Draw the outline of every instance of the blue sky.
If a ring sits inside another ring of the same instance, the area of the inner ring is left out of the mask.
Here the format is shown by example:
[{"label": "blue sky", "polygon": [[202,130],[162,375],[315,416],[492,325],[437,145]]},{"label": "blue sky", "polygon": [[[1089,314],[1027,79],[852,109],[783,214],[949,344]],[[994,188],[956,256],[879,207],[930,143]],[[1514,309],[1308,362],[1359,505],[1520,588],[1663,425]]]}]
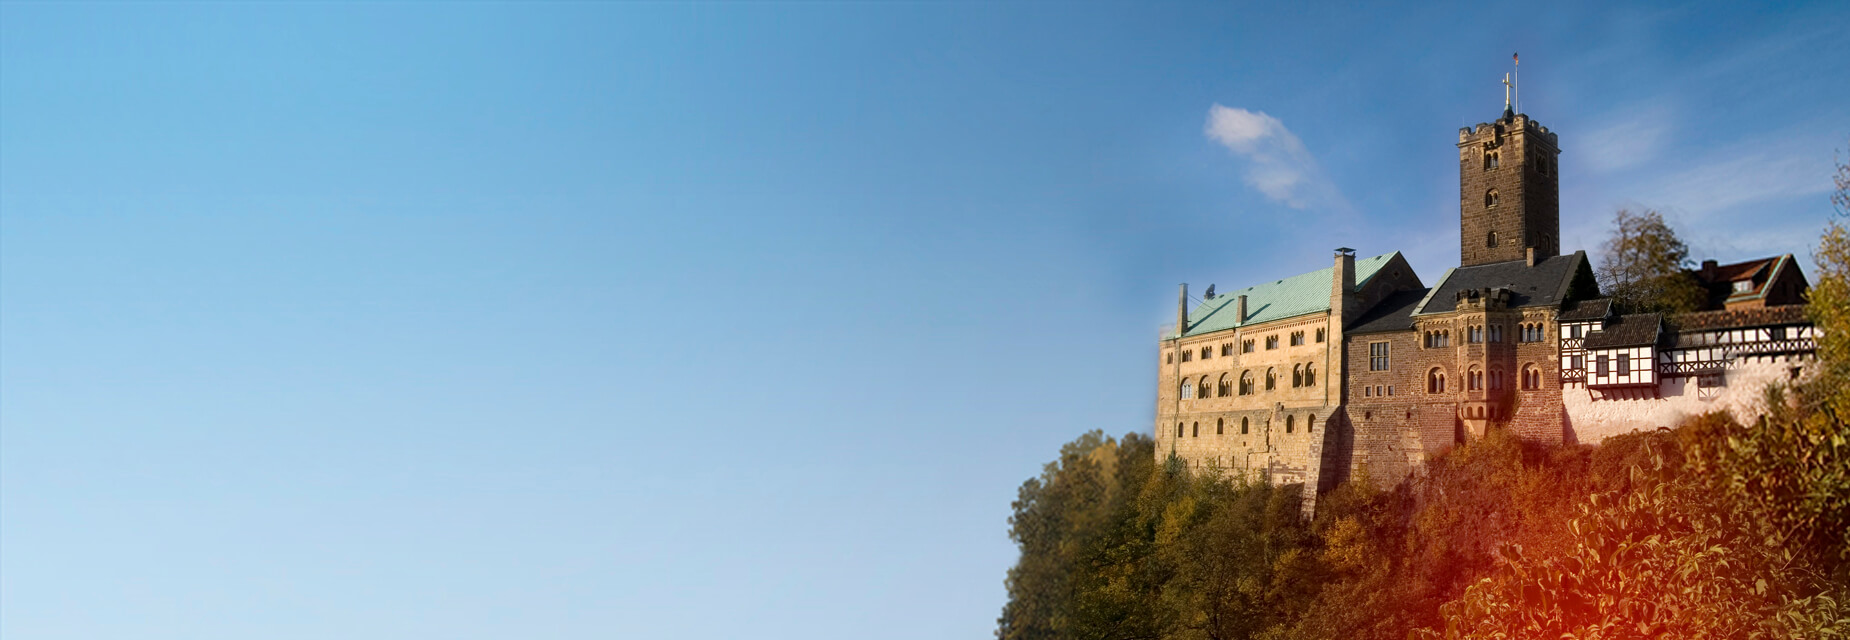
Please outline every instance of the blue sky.
[{"label": "blue sky", "polygon": [[35,4],[0,2],[0,617],[5,638],[944,638],[989,636],[1015,552],[1004,533],[1015,488],[1079,433],[1149,430],[1158,325],[1171,320],[1176,282],[1233,288],[1327,266],[1332,247],[1405,252],[1428,283],[1457,261],[1456,129],[1498,116],[1511,52],[1522,52],[1522,109],[1561,134],[1563,248],[1595,250],[1616,207],[1658,207],[1702,259],[1808,253],[1827,215],[1830,162],[1850,137],[1850,8],[1840,3],[1621,5],[1591,3],[1434,4],[1413,9],[1217,4],[355,4]]}]

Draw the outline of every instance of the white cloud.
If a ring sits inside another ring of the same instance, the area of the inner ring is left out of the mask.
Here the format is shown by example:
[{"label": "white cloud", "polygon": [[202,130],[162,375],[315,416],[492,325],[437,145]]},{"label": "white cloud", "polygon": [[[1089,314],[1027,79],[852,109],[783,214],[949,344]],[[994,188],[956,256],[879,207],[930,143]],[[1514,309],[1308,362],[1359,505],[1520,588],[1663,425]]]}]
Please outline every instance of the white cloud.
[{"label": "white cloud", "polygon": [[1209,111],[1204,134],[1246,160],[1244,180],[1270,199],[1300,210],[1315,208],[1344,212],[1349,210],[1348,203],[1301,141],[1277,119],[1265,113],[1214,104]]},{"label": "white cloud", "polygon": [[1602,125],[1584,136],[1576,136],[1585,150],[1577,156],[1593,171],[1611,171],[1632,167],[1657,158],[1672,129],[1670,109],[1666,105],[1634,106],[1619,111],[1620,120]]}]

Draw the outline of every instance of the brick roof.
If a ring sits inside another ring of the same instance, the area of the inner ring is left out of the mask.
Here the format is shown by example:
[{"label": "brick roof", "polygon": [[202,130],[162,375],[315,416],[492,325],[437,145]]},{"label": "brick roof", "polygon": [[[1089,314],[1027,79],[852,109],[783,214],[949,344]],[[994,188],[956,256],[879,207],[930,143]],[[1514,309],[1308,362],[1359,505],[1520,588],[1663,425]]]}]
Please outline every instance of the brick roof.
[{"label": "brick roof", "polygon": [[1659,314],[1638,314],[1622,316],[1614,321],[1608,323],[1604,329],[1590,332],[1585,340],[1585,349],[1593,349],[1651,345],[1657,342],[1662,319]]},{"label": "brick roof", "polygon": [[[1189,323],[1185,336],[1194,336],[1249,325],[1330,310],[1334,265],[1320,270],[1220,294],[1212,299],[1204,301],[1188,313]],[[1384,266],[1400,253],[1394,252],[1355,260],[1355,278],[1358,291]],[[1235,302],[1240,295],[1247,295],[1247,319],[1235,318],[1237,306]],[[1174,328],[1164,333],[1163,339],[1174,339]]]},{"label": "brick roof", "polygon": [[1513,293],[1508,306],[1514,308],[1558,305],[1565,296],[1579,268],[1586,260],[1584,251],[1578,251],[1573,254],[1549,257],[1531,267],[1523,260],[1455,268],[1442,277],[1429,299],[1415,314],[1420,315],[1450,312],[1456,308],[1457,295],[1460,291],[1493,287],[1506,287]]},{"label": "brick roof", "polygon": [[1806,313],[1808,305],[1787,305],[1773,307],[1707,311],[1673,315],[1667,321],[1674,331],[1693,331],[1809,323]]}]

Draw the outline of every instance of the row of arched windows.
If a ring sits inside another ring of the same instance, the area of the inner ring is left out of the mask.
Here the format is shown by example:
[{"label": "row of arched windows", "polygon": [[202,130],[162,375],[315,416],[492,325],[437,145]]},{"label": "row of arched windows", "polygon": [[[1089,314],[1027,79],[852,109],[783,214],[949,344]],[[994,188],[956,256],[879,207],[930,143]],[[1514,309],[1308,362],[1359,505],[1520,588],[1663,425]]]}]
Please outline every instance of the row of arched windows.
[{"label": "row of arched windows", "polygon": [[[1231,373],[1220,374],[1217,379],[1211,381],[1205,374],[1197,379],[1183,379],[1179,391],[1179,398],[1186,399],[1225,397],[1236,394],[1242,396],[1255,394],[1256,382],[1252,370],[1242,371],[1238,378],[1231,377]],[[1293,365],[1291,387],[1296,388],[1312,387],[1316,385],[1318,375],[1313,363]],[[1269,392],[1277,388],[1279,377],[1276,368],[1268,368],[1264,373],[1264,390]]]},{"label": "row of arched windows", "polygon": [[[1201,436],[1201,424],[1198,420],[1192,423],[1178,422],[1176,429],[1176,438]],[[1294,433],[1298,424],[1294,415],[1286,414],[1284,424],[1285,433]],[[1225,435],[1227,425],[1224,418],[1217,418],[1214,425],[1214,435]],[[1303,423],[1306,433],[1313,432],[1316,419],[1316,414],[1307,414],[1306,419]],[[1244,435],[1250,434],[1251,424],[1250,418],[1240,418],[1239,434]]]},{"label": "row of arched windows", "polygon": [[[1471,391],[1490,390],[1500,390],[1504,388],[1505,380],[1503,370],[1492,368],[1487,371],[1474,365],[1466,371],[1466,389]],[[1542,388],[1542,373],[1539,367],[1532,363],[1523,365],[1520,375],[1520,385],[1523,390],[1537,390]],[[1447,375],[1443,368],[1435,367],[1428,371],[1427,382],[1427,393],[1432,394],[1447,393]]]}]

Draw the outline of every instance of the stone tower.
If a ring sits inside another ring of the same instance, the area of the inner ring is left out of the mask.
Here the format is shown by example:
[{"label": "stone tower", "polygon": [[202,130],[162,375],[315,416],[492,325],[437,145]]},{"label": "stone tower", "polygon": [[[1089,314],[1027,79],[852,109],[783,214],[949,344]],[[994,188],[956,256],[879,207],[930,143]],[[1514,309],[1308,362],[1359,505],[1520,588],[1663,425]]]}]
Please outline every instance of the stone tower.
[{"label": "stone tower", "polygon": [[1559,199],[1557,165],[1559,149],[1556,135],[1533,120],[1506,108],[1501,119],[1459,131],[1461,239],[1460,266],[1466,266],[1526,259],[1531,248],[1537,261],[1559,254]]}]

